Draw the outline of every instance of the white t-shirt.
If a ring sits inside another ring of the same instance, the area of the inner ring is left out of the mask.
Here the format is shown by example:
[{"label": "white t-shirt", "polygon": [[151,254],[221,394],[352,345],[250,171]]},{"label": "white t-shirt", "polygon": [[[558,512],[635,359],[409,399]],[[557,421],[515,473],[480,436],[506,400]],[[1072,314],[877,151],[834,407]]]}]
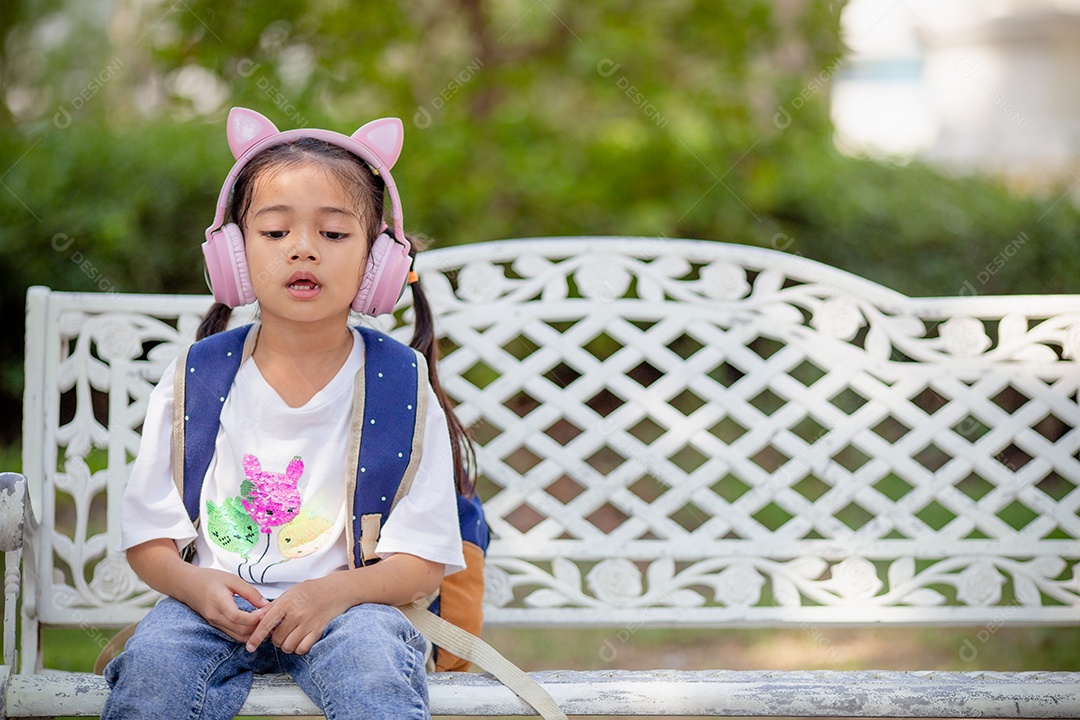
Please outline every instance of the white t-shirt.
[{"label": "white t-shirt", "polygon": [[[195,565],[233,572],[257,587],[270,600],[296,583],[350,567],[346,540],[346,467],[349,429],[352,417],[354,376],[364,365],[364,342],[355,329],[353,347],[347,360],[332,380],[302,407],[290,408],[264,378],[251,358],[241,364],[223,407],[213,455],[202,488],[198,531],[189,519],[171,473],[171,428],[174,396],[173,363],[149,397],[140,448],[123,497],[120,551],[153,539],[174,539],[179,550],[195,539]],[[381,531],[376,553],[383,558],[400,551],[445,565],[446,575],[464,568],[447,423],[443,412],[429,384],[427,414],[420,464],[408,494],[398,502]]]}]

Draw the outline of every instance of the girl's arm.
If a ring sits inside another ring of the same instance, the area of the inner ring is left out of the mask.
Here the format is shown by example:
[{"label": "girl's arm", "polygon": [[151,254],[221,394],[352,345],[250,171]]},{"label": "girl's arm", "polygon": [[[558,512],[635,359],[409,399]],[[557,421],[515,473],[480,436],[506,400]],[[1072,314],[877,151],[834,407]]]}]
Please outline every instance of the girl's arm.
[{"label": "girl's arm", "polygon": [[234,595],[245,598],[259,609],[268,603],[254,587],[237,576],[223,571],[195,566],[181,559],[174,540],[163,538],[144,542],[127,550],[126,557],[135,574],[151,588],[184,603],[198,613],[211,625],[239,642],[246,642],[258,624],[259,616],[242,610],[235,604]]},{"label": "girl's arm", "polygon": [[324,577],[298,583],[268,605],[252,614],[262,618],[248,640],[247,649],[252,653],[271,633],[276,646],[288,653],[305,654],[320,637],[330,621],[353,606],[365,603],[378,603],[396,606],[406,604],[430,595],[438,588],[444,574],[444,565],[403,553],[398,553],[369,566],[333,573]]}]

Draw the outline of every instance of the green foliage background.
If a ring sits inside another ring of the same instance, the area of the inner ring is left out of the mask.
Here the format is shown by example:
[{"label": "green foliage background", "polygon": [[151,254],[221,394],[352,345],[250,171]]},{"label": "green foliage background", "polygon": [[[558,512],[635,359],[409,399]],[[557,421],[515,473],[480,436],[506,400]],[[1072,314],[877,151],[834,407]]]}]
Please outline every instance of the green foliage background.
[{"label": "green foliage background", "polygon": [[[586,234],[691,237],[772,247],[830,263],[910,294],[1077,292],[1080,256],[1075,243],[1080,213],[1055,190],[1045,199],[1015,197],[993,179],[952,179],[921,165],[899,167],[843,157],[833,147],[827,107],[828,79],[844,69],[839,29],[841,3],[824,0],[687,0],[581,3],[564,0],[404,0],[356,3],[189,0],[182,2],[7,0],[0,8],[0,255],[7,279],[0,289],[0,408],[2,445],[19,437],[24,297],[32,283],[68,290],[205,293],[199,244],[230,161],[223,120],[233,104],[257,108],[284,129],[309,125],[347,132],[376,116],[395,115],[405,120],[407,145],[394,173],[405,203],[406,227],[448,245],[511,237]],[[1023,233],[1027,241],[1003,265],[993,263]]]}]

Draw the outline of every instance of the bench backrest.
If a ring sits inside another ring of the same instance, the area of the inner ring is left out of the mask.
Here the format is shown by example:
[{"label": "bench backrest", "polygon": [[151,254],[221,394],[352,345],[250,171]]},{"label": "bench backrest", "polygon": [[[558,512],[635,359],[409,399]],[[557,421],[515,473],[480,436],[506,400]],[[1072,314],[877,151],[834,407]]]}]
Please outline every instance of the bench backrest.
[{"label": "bench backrest", "polygon": [[[442,380],[478,443],[482,493],[493,536],[488,558],[486,621],[490,624],[718,624],[1080,622],[1080,369],[1080,296],[908,298],[844,272],[789,254],[712,242],[621,238],[503,240],[428,252],[417,262],[443,334]],[[24,464],[40,525],[23,573],[27,612],[46,623],[69,625],[123,624],[141,616],[154,599],[117,552],[120,494],[135,455],[147,396],[166,365],[193,335],[209,297],[70,294],[35,288],[29,292]]]}]

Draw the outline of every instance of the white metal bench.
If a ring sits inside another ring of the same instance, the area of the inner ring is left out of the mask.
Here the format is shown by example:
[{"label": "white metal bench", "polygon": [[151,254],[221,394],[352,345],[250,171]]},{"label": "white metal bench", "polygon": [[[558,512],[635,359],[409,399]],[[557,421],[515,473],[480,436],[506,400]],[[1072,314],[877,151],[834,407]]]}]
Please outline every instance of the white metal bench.
[{"label": "white metal bench", "polygon": [[[443,381],[477,440],[484,500],[494,538],[488,554],[486,624],[515,626],[677,627],[1080,624],[1080,369],[1080,296],[908,298],[842,271],[780,252],[702,241],[614,238],[505,240],[427,252],[418,263],[444,335]],[[97,715],[108,689],[97,675],[41,672],[41,626],[121,626],[139,618],[155,600],[117,553],[119,498],[137,447],[147,395],[168,362],[192,336],[208,297],[71,294],[33,287],[28,298],[23,474],[2,476],[0,543],[7,552],[3,697],[6,716]],[[751,716],[1080,717],[1080,672],[984,673],[924,672],[549,671],[533,673],[569,714]],[[434,714],[528,715],[528,706],[484,674],[433,675],[430,699]],[[254,714],[312,714],[316,709],[286,677],[261,677],[244,710]],[[16,603],[21,603],[21,639],[16,666]]]}]

